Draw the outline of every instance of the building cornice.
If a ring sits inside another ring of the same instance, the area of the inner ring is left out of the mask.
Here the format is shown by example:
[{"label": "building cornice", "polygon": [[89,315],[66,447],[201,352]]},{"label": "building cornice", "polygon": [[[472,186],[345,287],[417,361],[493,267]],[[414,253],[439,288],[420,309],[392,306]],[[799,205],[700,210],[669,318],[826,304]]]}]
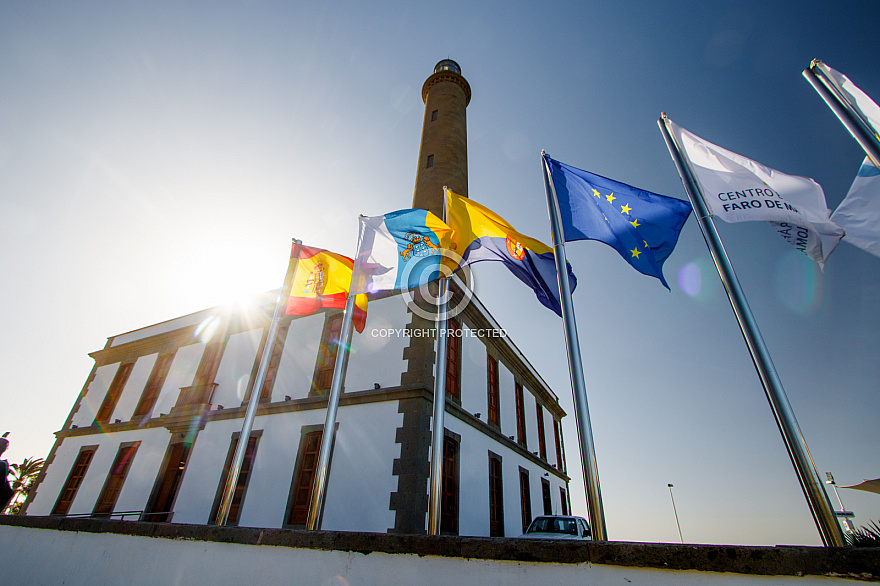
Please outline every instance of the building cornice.
[{"label": "building cornice", "polygon": [[[193,426],[203,429],[208,423],[214,421],[240,419],[244,417],[246,405],[237,407],[206,411],[199,409],[188,417],[180,415],[163,415],[149,419],[138,418],[127,422],[113,423],[62,430],[54,433],[59,441],[66,438],[160,428],[165,428],[173,433],[191,431]],[[469,413],[454,401],[447,401],[446,412],[453,416],[564,481],[568,483],[569,477],[545,460],[530,452],[495,427]],[[433,398],[433,390],[420,385],[404,386],[343,393],[340,399],[340,407],[420,398],[430,402]],[[263,403],[258,406],[256,417],[327,408],[327,397],[308,397],[272,403]]]}]

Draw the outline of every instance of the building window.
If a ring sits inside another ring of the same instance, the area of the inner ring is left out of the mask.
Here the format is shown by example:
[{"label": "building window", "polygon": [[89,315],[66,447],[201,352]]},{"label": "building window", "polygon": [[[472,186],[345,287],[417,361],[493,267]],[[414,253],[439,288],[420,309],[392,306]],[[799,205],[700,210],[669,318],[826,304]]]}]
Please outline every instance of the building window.
[{"label": "building window", "polygon": [[565,473],[567,473],[566,455],[564,441],[564,436],[562,433],[562,426],[561,421],[559,425],[560,427],[560,443],[562,458],[562,468],[561,470]]},{"label": "building window", "polygon": [[539,404],[536,399],[537,425],[540,457],[545,460],[547,459],[545,436],[544,422],[543,409],[540,403]]},{"label": "building window", "polygon": [[532,520],[531,503],[529,479],[529,475],[528,471],[519,467],[521,505],[522,527],[523,532],[525,532]]},{"label": "building window", "polygon": [[315,373],[313,380],[312,396],[318,395],[323,396],[329,392],[332,382],[341,331],[343,315],[340,311],[329,315],[326,319],[319,349]]},{"label": "building window", "polygon": [[[287,317],[280,322],[277,329],[268,366],[260,396],[260,402],[269,402],[280,365],[285,341],[293,318]],[[243,400],[243,404],[248,403],[250,394],[248,392],[248,396]]]},{"label": "building window", "polygon": [[445,390],[447,395],[455,398],[460,399],[460,375],[461,347],[460,324],[454,319],[447,320],[447,331],[456,333],[453,335],[447,335],[446,340],[447,344],[446,365],[446,377]]},{"label": "building window", "polygon": [[317,467],[323,430],[304,432],[300,445],[298,461],[296,469],[287,519],[287,525],[304,527],[307,523],[312,494],[313,484]]},{"label": "building window", "polygon": [[515,382],[515,402],[517,429],[517,442],[524,447],[527,447],[526,423],[524,409],[524,403],[523,388],[520,382]]},{"label": "building window", "polygon": [[504,537],[504,519],[501,457],[490,452],[489,457],[489,504],[490,536],[495,537]]},{"label": "building window", "polygon": [[223,345],[220,341],[207,344],[205,349],[192,386],[204,386],[214,382],[214,378],[216,374],[222,354]]},{"label": "building window", "polygon": [[[229,525],[237,525],[241,506],[244,500],[252,468],[258,441],[263,430],[252,433],[249,438],[229,509],[226,522]],[[240,432],[236,432],[233,437],[222,475],[214,505],[208,523],[211,524],[215,523],[222,499],[240,437]]]},{"label": "building window", "polygon": [[542,485],[542,489],[543,507],[544,515],[552,515],[552,511],[551,492],[549,481],[543,478],[541,479]]},{"label": "building window", "polygon": [[426,168],[430,168],[433,167],[434,161],[434,156],[433,154],[427,156]]},{"label": "building window", "polygon": [[557,467],[560,471],[563,470],[563,458],[561,448],[560,430],[560,426],[559,421],[554,418],[553,421],[554,433],[556,456],[557,463]]},{"label": "building window", "polygon": [[95,419],[95,424],[103,424],[108,422],[117,404],[119,398],[132,370],[134,362],[121,364],[117,371]]},{"label": "building window", "polygon": [[227,342],[225,327],[221,326],[212,337],[217,341],[207,343],[191,386],[182,388],[175,407],[205,405],[210,404],[216,386],[215,379]]},{"label": "building window", "polygon": [[487,383],[488,405],[488,422],[500,427],[500,413],[498,381],[498,363],[497,359],[487,354]]},{"label": "building window", "polygon": [[173,353],[159,355],[157,359],[140,400],[132,417],[141,417],[149,415],[155,405],[168,373],[174,357]]},{"label": "building window", "polygon": [[120,448],[106,480],[103,488],[93,512],[92,516],[97,517],[108,516],[112,513],[138,446],[140,442],[136,442],[129,444],[123,444]]},{"label": "building window", "polygon": [[190,443],[180,442],[170,445],[162,475],[158,479],[151,502],[146,511],[143,520],[151,522],[169,522],[171,518],[173,505],[184,474],[191,447]]},{"label": "building window", "polygon": [[458,490],[459,442],[454,438],[448,435],[444,437],[442,470],[441,489],[441,505],[440,528],[442,534],[458,535]]},{"label": "building window", "polygon": [[79,454],[59,495],[59,497],[51,513],[53,515],[65,515],[67,514],[79,488],[97,449],[97,446],[86,446],[81,449]]},{"label": "building window", "polygon": [[570,515],[569,510],[567,504],[567,500],[566,491],[564,487],[560,487],[561,511],[561,515]]},{"label": "building window", "polygon": [[431,114],[431,120],[432,122],[437,120],[438,116],[438,110],[433,110]]}]

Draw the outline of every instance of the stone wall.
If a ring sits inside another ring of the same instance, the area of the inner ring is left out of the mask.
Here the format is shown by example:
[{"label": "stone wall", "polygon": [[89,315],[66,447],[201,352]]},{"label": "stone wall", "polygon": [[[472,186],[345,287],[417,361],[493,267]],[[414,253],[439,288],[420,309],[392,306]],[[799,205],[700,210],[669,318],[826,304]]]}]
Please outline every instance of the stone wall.
[{"label": "stone wall", "polygon": [[604,542],[573,542],[493,538],[439,537],[321,531],[315,532],[251,528],[234,528],[74,518],[0,516],[0,560],[7,583],[34,584],[227,584],[240,583],[347,584],[427,584],[450,582],[461,586],[472,584],[663,584],[825,584],[856,580],[880,581],[880,549],[797,547],[755,547]]}]

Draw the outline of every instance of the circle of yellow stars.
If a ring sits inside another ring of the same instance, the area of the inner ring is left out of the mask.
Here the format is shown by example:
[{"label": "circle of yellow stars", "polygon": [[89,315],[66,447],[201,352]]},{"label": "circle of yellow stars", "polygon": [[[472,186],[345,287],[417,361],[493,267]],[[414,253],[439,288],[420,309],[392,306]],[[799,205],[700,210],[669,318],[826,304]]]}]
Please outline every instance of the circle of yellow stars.
[{"label": "circle of yellow stars", "polygon": [[[621,213],[629,215],[632,208],[627,204],[623,204],[621,207]],[[618,198],[612,193],[604,196],[608,203],[614,205],[613,201]],[[630,250],[632,257],[638,259],[642,251],[637,249]],[[638,228],[641,225],[635,217],[629,222],[634,228]],[[601,193],[593,187],[593,192],[594,196],[601,199]],[[649,248],[647,241],[643,241],[646,249]],[[606,220],[607,222],[607,216],[604,216]]]}]

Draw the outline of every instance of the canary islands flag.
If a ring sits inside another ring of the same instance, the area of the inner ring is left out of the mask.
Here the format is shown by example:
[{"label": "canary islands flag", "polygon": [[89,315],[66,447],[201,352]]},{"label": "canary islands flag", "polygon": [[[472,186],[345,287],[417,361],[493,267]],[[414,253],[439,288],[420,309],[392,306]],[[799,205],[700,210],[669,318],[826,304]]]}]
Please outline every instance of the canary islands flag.
[{"label": "canary islands flag", "polygon": [[591,239],[603,242],[611,246],[640,273],[656,277],[669,289],[662,273],[663,263],[671,254],[677,242],[680,232],[692,209],[690,203],[679,199],[660,195],[627,185],[556,161],[545,154],[544,159],[550,171],[558,200],[565,241]]},{"label": "canary islands flag", "polygon": [[[462,256],[461,267],[485,260],[501,261],[518,278],[532,288],[541,303],[561,316],[561,308],[555,259],[551,248],[542,242],[521,234],[502,218],[487,208],[469,199],[447,190],[447,219],[453,234],[454,251]],[[577,281],[569,264],[568,275],[570,289],[574,291]]]},{"label": "canary islands flag", "polygon": [[361,216],[355,284],[353,290],[359,293],[375,293],[383,291],[411,289],[427,283],[442,276],[440,266],[445,258],[440,251],[449,248],[450,228],[430,211],[419,209],[407,209],[372,217]]},{"label": "canary islands flag", "polygon": [[[289,315],[310,315],[322,309],[333,308],[344,309],[352,278],[353,260],[348,257],[321,249],[295,244],[291,256],[291,263],[297,263],[292,282],[285,313]],[[355,328],[359,333],[363,331],[366,322],[367,300],[366,295],[357,295],[355,302],[355,310],[352,317]]]}]

